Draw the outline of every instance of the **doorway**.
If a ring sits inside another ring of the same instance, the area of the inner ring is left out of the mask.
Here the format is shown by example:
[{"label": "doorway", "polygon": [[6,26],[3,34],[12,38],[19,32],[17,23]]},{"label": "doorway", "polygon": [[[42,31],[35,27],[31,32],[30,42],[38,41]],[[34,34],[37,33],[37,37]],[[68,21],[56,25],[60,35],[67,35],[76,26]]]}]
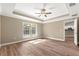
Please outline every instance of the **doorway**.
[{"label": "doorway", "polygon": [[68,19],[70,20],[66,20],[65,23],[65,37],[66,45],[69,47],[75,47],[77,42],[76,40],[78,39],[76,37],[78,36],[74,34],[76,33],[74,32],[78,31],[76,30],[76,26],[75,19]]},{"label": "doorway", "polygon": [[65,36],[66,42],[70,42],[68,41],[72,42],[70,41],[74,42],[74,21],[72,20],[67,20],[65,23]]}]

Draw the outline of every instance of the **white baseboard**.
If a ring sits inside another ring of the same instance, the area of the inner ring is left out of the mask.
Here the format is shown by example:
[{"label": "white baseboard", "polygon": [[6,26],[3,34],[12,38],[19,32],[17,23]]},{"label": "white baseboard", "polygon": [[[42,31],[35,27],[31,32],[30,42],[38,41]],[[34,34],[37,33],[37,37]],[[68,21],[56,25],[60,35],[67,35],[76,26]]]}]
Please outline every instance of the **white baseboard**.
[{"label": "white baseboard", "polygon": [[66,40],[64,39],[54,38],[50,37],[46,37],[46,38],[55,40],[64,41]]},{"label": "white baseboard", "polygon": [[32,40],[34,39],[30,39],[28,40],[22,40],[14,42],[6,43],[0,45],[0,47],[3,46],[10,45],[11,44],[18,43],[26,41]]},{"label": "white baseboard", "polygon": [[[33,39],[25,40],[24,39],[19,41],[13,42],[8,43],[0,44],[0,48],[2,46],[4,46],[12,44],[18,43],[31,40],[34,40],[34,37]],[[45,38],[56,40],[62,41],[66,41],[65,40],[56,38],[48,37]]]}]

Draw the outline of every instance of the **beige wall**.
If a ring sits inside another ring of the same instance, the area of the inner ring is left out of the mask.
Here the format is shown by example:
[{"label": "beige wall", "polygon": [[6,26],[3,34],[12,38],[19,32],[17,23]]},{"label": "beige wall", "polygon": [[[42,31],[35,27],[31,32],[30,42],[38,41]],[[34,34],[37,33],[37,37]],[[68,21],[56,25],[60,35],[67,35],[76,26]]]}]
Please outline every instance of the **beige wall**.
[{"label": "beige wall", "polygon": [[[1,26],[2,32],[1,30],[2,35],[1,33],[2,37],[1,43],[3,44],[6,43],[14,42],[22,40],[26,40],[28,39],[24,39],[23,36],[22,23],[23,22],[28,22],[30,21],[25,21],[18,19],[5,16],[1,16],[2,20],[1,22],[2,22]],[[42,38],[42,24],[41,23],[37,23],[37,29],[38,33],[37,31],[38,34],[39,35],[33,38]],[[29,22],[32,23],[36,23],[34,22]],[[30,37],[30,39],[31,39],[31,38]]]},{"label": "beige wall", "polygon": [[[35,23],[35,22],[31,22],[18,19],[10,17],[5,16],[1,16],[1,20],[2,18],[1,23],[1,31],[2,29],[1,34],[1,38],[2,36],[1,41],[2,44],[7,43],[14,42],[22,40],[28,40],[29,38],[24,39],[23,36],[22,23],[23,22]],[[33,38],[48,38],[46,37],[52,38],[56,38],[54,39],[63,41],[64,39],[64,22],[62,21],[55,21],[57,22],[52,22],[43,24],[39,23],[36,23],[37,25],[37,29],[38,33],[37,31],[38,34],[39,35]],[[30,39],[31,39],[31,38],[30,37]]]},{"label": "beige wall", "polygon": [[64,41],[64,21],[57,21],[55,22],[45,23],[43,26],[43,31],[44,33],[43,34],[45,38],[49,38],[51,39],[55,38],[53,39]]},{"label": "beige wall", "polygon": [[1,15],[0,17],[0,45],[1,43]]}]

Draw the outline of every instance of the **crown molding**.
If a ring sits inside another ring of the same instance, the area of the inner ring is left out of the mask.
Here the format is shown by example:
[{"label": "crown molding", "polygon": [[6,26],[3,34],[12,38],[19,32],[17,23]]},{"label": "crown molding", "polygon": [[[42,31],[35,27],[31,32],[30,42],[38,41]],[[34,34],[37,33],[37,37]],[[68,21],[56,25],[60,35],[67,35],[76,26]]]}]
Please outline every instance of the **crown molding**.
[{"label": "crown molding", "polygon": [[5,15],[7,14],[1,16],[6,16],[19,19],[24,20],[35,22],[44,24],[47,23],[59,21],[64,20],[75,18],[76,17],[70,17],[68,14],[57,17],[50,19],[51,20],[42,21],[35,19],[27,17],[20,16],[16,15]]},{"label": "crown molding", "polygon": [[5,16],[14,18],[27,21],[35,22],[40,23],[44,23],[42,21],[35,19],[27,17],[20,16],[16,15],[8,15],[4,14],[6,15],[2,14],[1,15],[1,16]]},{"label": "crown molding", "polygon": [[16,9],[12,12],[12,13],[16,15],[26,17],[34,19],[41,21],[43,21],[43,20],[30,15],[29,15],[26,13],[20,10]]},{"label": "crown molding", "polygon": [[52,22],[61,21],[65,21],[65,20],[77,18],[79,16],[73,17],[72,17],[69,15],[63,15],[61,16],[56,18],[46,21],[43,22],[43,24]]}]

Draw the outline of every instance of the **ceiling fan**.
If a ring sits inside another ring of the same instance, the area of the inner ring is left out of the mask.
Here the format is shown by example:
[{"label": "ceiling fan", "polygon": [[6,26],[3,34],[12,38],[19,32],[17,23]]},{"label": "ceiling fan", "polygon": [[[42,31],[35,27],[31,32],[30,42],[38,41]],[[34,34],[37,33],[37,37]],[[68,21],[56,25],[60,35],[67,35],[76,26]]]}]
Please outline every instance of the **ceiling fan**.
[{"label": "ceiling fan", "polygon": [[44,2],[43,7],[42,9],[38,9],[41,11],[39,13],[35,13],[35,14],[39,14],[39,18],[41,16],[48,17],[46,16],[53,13],[48,11],[47,11],[46,7],[47,3],[46,5]]}]

